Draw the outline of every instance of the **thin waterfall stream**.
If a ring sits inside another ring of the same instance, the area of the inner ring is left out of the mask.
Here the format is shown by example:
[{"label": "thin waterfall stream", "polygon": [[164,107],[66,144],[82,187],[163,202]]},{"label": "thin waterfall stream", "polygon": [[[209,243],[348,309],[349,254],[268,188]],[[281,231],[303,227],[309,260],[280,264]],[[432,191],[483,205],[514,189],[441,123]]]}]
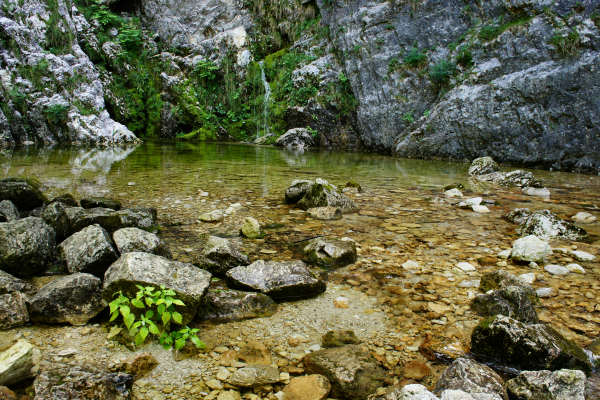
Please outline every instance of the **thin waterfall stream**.
[{"label": "thin waterfall stream", "polygon": [[[264,62],[260,60],[259,64],[261,72],[261,78],[264,88],[265,93],[263,103],[263,134],[262,136],[266,136],[270,133],[269,130],[268,120],[269,104],[271,93],[270,85],[266,79],[264,68]],[[260,137],[260,131],[257,127],[257,137]]]}]

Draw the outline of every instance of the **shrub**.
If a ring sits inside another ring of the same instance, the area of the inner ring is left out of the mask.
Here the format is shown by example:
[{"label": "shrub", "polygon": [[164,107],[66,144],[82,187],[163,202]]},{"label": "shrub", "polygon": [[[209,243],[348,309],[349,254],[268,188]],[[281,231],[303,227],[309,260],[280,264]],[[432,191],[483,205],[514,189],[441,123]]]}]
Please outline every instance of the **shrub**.
[{"label": "shrub", "polygon": [[47,106],[44,110],[44,114],[49,125],[56,127],[60,127],[65,126],[67,121],[68,115],[68,111],[70,107],[68,105],[58,104]]},{"label": "shrub", "polygon": [[554,45],[556,49],[560,56],[565,57],[572,57],[578,54],[581,43],[581,39],[579,33],[575,29],[571,29],[566,36],[560,34],[556,34],[551,38],[550,43]]},{"label": "shrub", "polygon": [[479,38],[485,41],[489,41],[495,39],[501,32],[501,27],[497,25],[493,24],[495,25],[486,25],[481,28],[479,34]]},{"label": "shrub", "polygon": [[403,59],[404,63],[409,65],[412,67],[417,67],[425,64],[427,60],[427,56],[417,48],[413,46],[406,54]]},{"label": "shrub", "polygon": [[469,67],[473,65],[473,61],[472,54],[469,48],[467,47],[461,47],[458,51],[456,58],[457,63],[462,66],[465,67]]},{"label": "shrub", "polygon": [[456,65],[448,60],[443,60],[433,65],[429,70],[429,77],[433,84],[437,86],[441,86],[445,85],[449,82],[451,77],[455,74],[456,70]]}]

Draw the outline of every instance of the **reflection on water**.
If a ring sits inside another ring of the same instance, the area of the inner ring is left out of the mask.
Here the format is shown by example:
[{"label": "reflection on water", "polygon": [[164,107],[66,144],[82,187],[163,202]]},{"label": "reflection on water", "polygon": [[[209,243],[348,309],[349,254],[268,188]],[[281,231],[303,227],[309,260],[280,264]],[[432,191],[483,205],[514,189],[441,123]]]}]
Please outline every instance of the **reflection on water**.
[{"label": "reflection on water", "polygon": [[135,150],[137,146],[129,146],[125,147],[114,147],[108,148],[79,150],[69,163],[72,167],[71,170],[74,175],[80,175],[82,171],[100,172],[105,174],[109,173],[111,168],[114,163],[125,159]]}]

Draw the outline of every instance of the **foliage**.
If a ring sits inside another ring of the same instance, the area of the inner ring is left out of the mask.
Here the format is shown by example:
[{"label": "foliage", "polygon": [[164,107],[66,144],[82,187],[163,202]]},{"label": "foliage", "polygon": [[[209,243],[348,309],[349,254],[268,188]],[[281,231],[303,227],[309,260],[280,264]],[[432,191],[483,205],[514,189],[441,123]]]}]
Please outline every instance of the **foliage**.
[{"label": "foliage", "polygon": [[456,62],[460,65],[467,68],[472,66],[473,64],[473,59],[471,51],[468,46],[464,46],[459,49],[457,54],[456,57]]},{"label": "foliage", "polygon": [[427,56],[417,48],[413,47],[406,53],[403,59],[404,63],[412,67],[417,67],[421,66],[425,64],[427,60]]},{"label": "foliage", "polygon": [[129,298],[120,291],[114,294],[115,299],[109,303],[110,315],[110,322],[114,322],[120,317],[130,337],[134,339],[136,346],[140,346],[147,340],[148,336],[155,336],[165,348],[175,347],[176,351],[183,348],[189,339],[197,348],[203,348],[204,344],[200,340],[197,335],[198,330],[186,326],[176,330],[172,328],[172,324],[182,325],[183,317],[176,307],[185,307],[184,302],[177,298],[175,291],[162,286],[158,289],[152,286],[135,285],[138,289],[135,298]]},{"label": "foliage", "polygon": [[479,38],[485,41],[490,41],[496,38],[502,32],[500,26],[495,24],[491,24],[489,25],[485,25],[481,27],[479,34]]},{"label": "foliage", "polygon": [[58,10],[58,0],[47,0],[48,9],[50,13],[49,19],[46,23],[46,41],[45,46],[52,54],[64,54],[70,52],[74,41],[75,35],[70,30],[68,26],[64,26],[63,19]]},{"label": "foliage", "polygon": [[574,57],[579,53],[579,49],[581,45],[581,39],[579,33],[575,29],[571,29],[567,35],[556,34],[550,39],[550,43],[554,45],[558,54],[562,57]]},{"label": "foliage", "polygon": [[409,112],[404,113],[402,117],[402,120],[410,124],[414,123],[415,119],[413,114],[410,110]]},{"label": "foliage", "polygon": [[443,86],[449,83],[451,77],[455,74],[456,70],[456,65],[450,61],[446,60],[441,60],[429,69],[429,77],[433,84],[439,87]]},{"label": "foliage", "polygon": [[57,128],[65,126],[68,118],[68,112],[70,107],[68,105],[58,104],[48,106],[44,108],[44,114],[49,125]]}]

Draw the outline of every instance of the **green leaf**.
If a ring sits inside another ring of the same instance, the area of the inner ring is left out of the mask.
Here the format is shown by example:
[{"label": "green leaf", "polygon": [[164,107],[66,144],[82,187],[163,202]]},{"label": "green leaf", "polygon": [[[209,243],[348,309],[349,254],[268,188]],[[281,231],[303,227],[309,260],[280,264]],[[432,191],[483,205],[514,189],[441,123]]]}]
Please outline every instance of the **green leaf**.
[{"label": "green leaf", "polygon": [[150,307],[154,304],[154,300],[152,298],[148,297],[147,298],[146,296],[145,301],[148,307]]},{"label": "green leaf", "polygon": [[109,323],[110,322],[112,322],[118,317],[119,313],[117,312],[113,312],[110,317]]},{"label": "green leaf", "polygon": [[155,304],[157,305],[161,305],[165,303],[165,300],[163,298],[159,298],[161,299],[156,300]]},{"label": "green leaf", "polygon": [[145,308],[144,304],[141,300],[136,298],[131,301],[131,304],[137,308],[141,309]]},{"label": "green leaf", "polygon": [[139,334],[141,335],[142,339],[142,341],[145,341],[149,333],[149,329],[146,327],[142,327],[140,330]]},{"label": "green leaf", "polygon": [[128,317],[130,314],[130,310],[129,306],[121,306],[120,308],[120,312],[124,319]]},{"label": "green leaf", "polygon": [[196,347],[196,348],[201,349],[205,348],[205,345],[197,336],[193,335],[195,336],[191,336],[190,339],[192,342]]},{"label": "green leaf", "polygon": [[185,345],[186,341],[184,338],[180,338],[176,340],[175,345],[175,349],[178,350],[182,349]]},{"label": "green leaf", "polygon": [[181,325],[182,323],[182,315],[178,312],[173,312],[172,314],[172,318],[174,322]]},{"label": "green leaf", "polygon": [[127,328],[129,329],[135,320],[135,315],[133,314],[128,314],[127,316],[123,318],[124,323]]},{"label": "green leaf", "polygon": [[160,333],[160,332],[157,326],[152,322],[151,321],[148,325],[149,331],[151,333],[154,335],[159,335]]},{"label": "green leaf", "polygon": [[169,312],[164,312],[161,317],[163,324],[164,325],[165,325],[170,321],[171,317],[171,313]]},{"label": "green leaf", "polygon": [[115,313],[116,310],[117,312],[118,306],[118,305],[116,301],[112,301],[114,302],[109,303],[110,314]]},{"label": "green leaf", "polygon": [[173,299],[172,303],[179,306],[185,306],[185,303],[182,301],[178,299]]},{"label": "green leaf", "polygon": [[148,319],[149,319],[153,318],[154,314],[154,311],[153,310],[149,310],[145,313],[145,317]]},{"label": "green leaf", "polygon": [[164,304],[160,304],[159,306],[158,304],[157,310],[158,314],[162,316],[162,315],[166,310],[166,306]]},{"label": "green leaf", "polygon": [[136,346],[140,346],[144,341],[143,337],[141,335],[139,331],[138,333],[135,337],[135,344]]}]

